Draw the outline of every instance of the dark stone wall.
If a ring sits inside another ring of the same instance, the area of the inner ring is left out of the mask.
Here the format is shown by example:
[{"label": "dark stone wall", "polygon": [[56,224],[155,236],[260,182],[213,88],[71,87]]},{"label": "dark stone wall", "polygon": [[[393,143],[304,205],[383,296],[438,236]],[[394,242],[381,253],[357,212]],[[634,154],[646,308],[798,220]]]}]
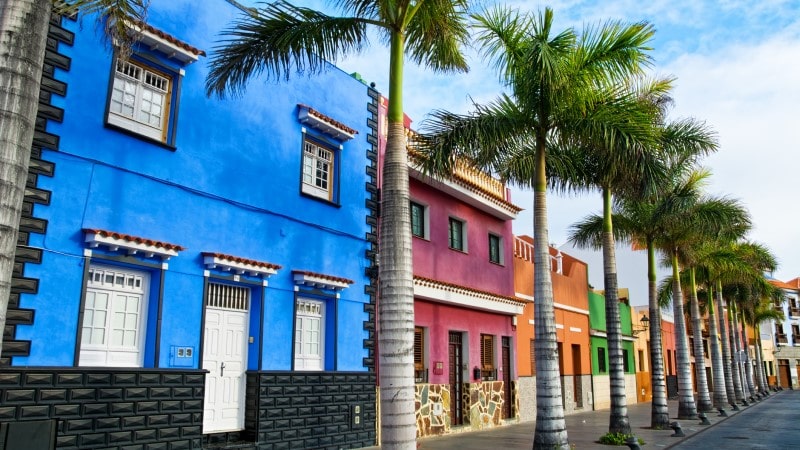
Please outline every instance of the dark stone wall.
[{"label": "dark stone wall", "polygon": [[374,372],[328,372],[316,373],[249,371],[247,375],[247,400],[244,438],[256,442],[257,448],[265,450],[294,449],[333,449],[366,447],[376,445],[376,382]]},{"label": "dark stone wall", "polygon": [[57,449],[123,448],[127,450],[142,449],[201,449],[205,371],[197,370],[61,368],[7,368],[0,372],[0,422],[16,422],[53,419],[57,421]]}]

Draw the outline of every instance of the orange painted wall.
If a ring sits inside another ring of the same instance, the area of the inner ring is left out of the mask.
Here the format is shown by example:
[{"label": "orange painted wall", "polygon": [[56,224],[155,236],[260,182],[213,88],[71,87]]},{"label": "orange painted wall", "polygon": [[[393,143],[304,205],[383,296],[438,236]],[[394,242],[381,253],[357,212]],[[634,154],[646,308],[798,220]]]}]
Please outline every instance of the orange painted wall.
[{"label": "orange painted wall", "polygon": [[[555,313],[557,341],[561,344],[563,354],[561,360],[563,364],[562,375],[591,375],[590,358],[588,302],[588,273],[586,263],[562,252],[562,273],[551,270],[554,298],[556,305]],[[534,303],[528,303],[525,307],[522,315],[517,317],[517,367],[519,376],[531,376],[531,341],[534,337]],[[515,253],[514,262],[514,278],[515,292],[528,300],[534,296],[534,266],[532,259]],[[575,364],[572,345],[580,345],[579,364]],[[532,244],[532,238],[521,235],[520,239]],[[551,255],[556,256],[557,249],[550,248]],[[555,264],[551,264],[551,269],[555,269]],[[582,312],[578,312],[571,309],[576,309]]]}]

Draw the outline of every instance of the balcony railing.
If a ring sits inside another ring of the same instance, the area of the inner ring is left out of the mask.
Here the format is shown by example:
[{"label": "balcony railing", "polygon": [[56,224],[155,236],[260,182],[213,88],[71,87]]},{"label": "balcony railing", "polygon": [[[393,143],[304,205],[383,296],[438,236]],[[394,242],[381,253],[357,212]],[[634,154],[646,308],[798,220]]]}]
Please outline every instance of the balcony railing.
[{"label": "balcony railing", "polygon": [[796,316],[800,317],[800,308],[792,306],[791,308],[790,306],[790,316]]},{"label": "balcony railing", "polygon": [[777,334],[776,336],[776,340],[777,344],[788,344],[788,339],[786,334]]},{"label": "balcony railing", "polygon": [[[529,262],[533,263],[535,258],[534,251],[534,246],[529,242],[518,237],[515,237],[514,244],[514,256]],[[549,255],[551,268],[551,271],[559,274],[563,274],[563,258],[559,250],[556,255]]]},{"label": "balcony railing", "polygon": [[414,375],[415,381],[415,383],[428,383],[428,369],[415,369]]},{"label": "balcony railing", "polygon": [[793,345],[797,346],[800,345],[800,334],[795,334],[797,333],[793,334],[792,333]]}]

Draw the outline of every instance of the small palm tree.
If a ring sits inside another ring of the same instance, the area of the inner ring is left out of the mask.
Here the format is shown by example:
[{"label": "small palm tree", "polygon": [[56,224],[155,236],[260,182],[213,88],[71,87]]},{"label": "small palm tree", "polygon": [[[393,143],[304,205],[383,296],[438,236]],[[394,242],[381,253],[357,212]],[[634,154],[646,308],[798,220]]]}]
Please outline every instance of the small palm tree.
[{"label": "small palm tree", "polygon": [[466,2],[441,0],[397,1],[343,0],[335,2],[345,15],[337,18],[280,0],[247,12],[225,33],[226,39],[215,50],[206,84],[209,94],[241,93],[250,78],[261,73],[277,78],[288,78],[294,70],[318,71],[324,69],[327,61],[335,61],[340,57],[358,52],[368,43],[368,30],[375,27],[390,46],[388,128],[387,147],[384,156],[381,206],[379,285],[379,353],[381,402],[381,437],[384,448],[414,448],[416,434],[413,365],[413,282],[406,137],[403,119],[403,70],[405,57],[439,72],[466,71],[467,65],[460,49],[468,37],[466,25]]},{"label": "small palm tree", "polygon": [[[4,329],[9,298],[16,246],[38,106],[38,99],[45,56],[45,47],[51,13],[71,14],[76,12],[97,13],[105,29],[107,37],[118,46],[129,50],[133,36],[126,31],[126,19],[142,20],[146,11],[146,3],[142,0],[120,0],[112,2],[101,0],[77,0],[62,2],[44,0],[3,0],[0,24],[0,65],[0,106],[0,195],[0,329]],[[0,351],[2,351],[2,336],[0,336]],[[54,11],[53,3],[59,3]],[[110,17],[116,20],[105,20]]]},{"label": "small palm tree", "polygon": [[475,105],[475,112],[464,116],[438,110],[423,125],[421,147],[428,153],[427,170],[434,173],[448,173],[456,157],[466,158],[479,168],[498,174],[509,182],[534,189],[535,307],[535,348],[537,371],[537,413],[534,448],[564,448],[568,446],[559,376],[552,286],[549,269],[546,206],[548,147],[558,140],[568,141],[588,136],[606,136],[609,142],[635,141],[642,133],[645,121],[630,121],[631,115],[612,106],[599,108],[609,98],[606,93],[642,70],[649,61],[646,47],[653,34],[652,26],[644,23],[629,25],[613,22],[589,30],[580,37],[571,28],[557,34],[553,33],[553,12],[549,8],[536,16],[520,15],[517,11],[499,7],[476,16],[479,45],[486,56],[493,61],[510,93],[487,105]]}]

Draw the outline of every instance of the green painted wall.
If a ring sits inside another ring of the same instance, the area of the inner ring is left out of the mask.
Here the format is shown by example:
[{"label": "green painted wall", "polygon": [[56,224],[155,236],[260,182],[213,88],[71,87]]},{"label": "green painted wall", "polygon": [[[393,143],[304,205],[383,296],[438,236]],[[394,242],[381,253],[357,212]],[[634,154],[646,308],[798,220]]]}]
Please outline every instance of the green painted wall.
[{"label": "green painted wall", "polygon": [[[594,375],[607,374],[609,369],[608,352],[608,346],[606,337],[596,336],[590,336],[592,372]],[[588,294],[589,300],[590,326],[592,330],[604,332],[608,329],[606,328],[605,307],[605,296],[590,291]],[[622,334],[625,336],[632,336],[631,311],[631,307],[623,302],[619,304],[621,328]],[[627,356],[628,364],[626,373],[632,374],[635,373],[634,359],[634,342],[630,341],[623,341],[623,349],[627,351]],[[604,362],[604,370],[600,371],[599,349],[603,348]]]}]

